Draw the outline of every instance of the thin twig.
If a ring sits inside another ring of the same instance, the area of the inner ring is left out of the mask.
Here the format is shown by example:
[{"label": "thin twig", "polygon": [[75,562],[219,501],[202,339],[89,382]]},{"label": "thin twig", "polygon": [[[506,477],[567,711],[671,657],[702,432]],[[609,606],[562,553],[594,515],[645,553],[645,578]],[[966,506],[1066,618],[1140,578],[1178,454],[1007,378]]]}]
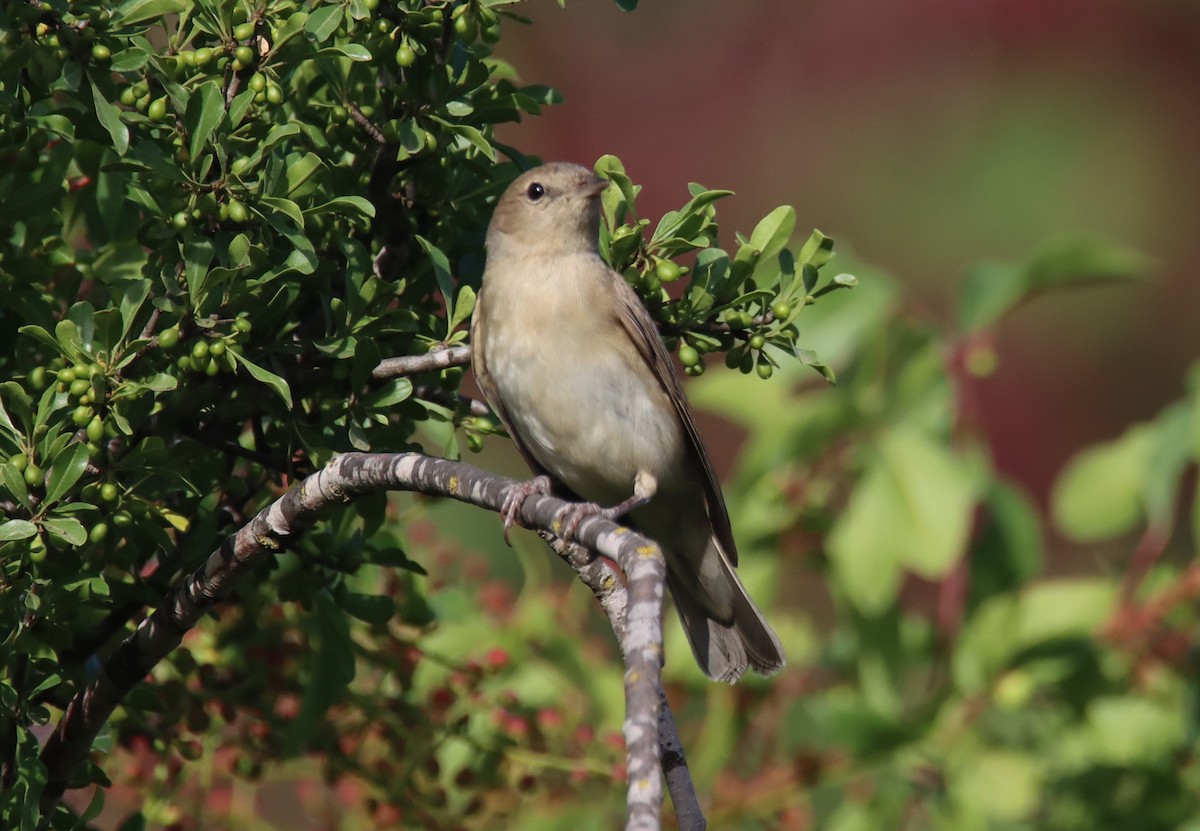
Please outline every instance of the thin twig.
[{"label": "thin twig", "polygon": [[470,361],[470,347],[465,345],[456,345],[419,355],[403,356],[385,359],[372,370],[372,379],[383,380],[453,367],[467,365]]}]

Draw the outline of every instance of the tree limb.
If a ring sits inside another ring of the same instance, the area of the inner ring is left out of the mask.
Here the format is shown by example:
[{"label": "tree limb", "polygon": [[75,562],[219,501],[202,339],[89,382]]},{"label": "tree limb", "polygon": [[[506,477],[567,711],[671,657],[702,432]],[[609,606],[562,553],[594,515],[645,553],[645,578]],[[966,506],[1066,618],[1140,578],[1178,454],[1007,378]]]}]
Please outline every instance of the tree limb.
[{"label": "tree limb", "polygon": [[[72,774],[90,750],[99,731],[126,694],[175,648],[204,614],[233,591],[237,579],[256,564],[280,552],[328,510],[360,496],[385,490],[408,490],[455,499],[499,512],[507,489],[516,483],[464,464],[414,453],[392,454],[349,453],[336,457],[329,465],[297,484],[226,540],[119,645],[94,678],[67,706],[40,755],[48,777],[41,799],[43,823],[51,816]],[[658,736],[661,726],[662,611],[665,562],[658,547],[650,540],[612,522],[592,515],[581,522],[575,536],[580,544],[619,564],[627,581],[620,642],[626,662],[625,684],[627,708],[625,727],[629,776],[627,831],[660,828],[661,788]],[[550,496],[534,495],[524,501],[521,513],[524,524],[558,534],[571,504]],[[606,564],[609,573],[595,571],[614,586],[620,581]],[[613,594],[604,610],[617,607]]]},{"label": "tree limb", "polygon": [[403,356],[384,359],[372,370],[372,377],[377,380],[383,380],[457,366],[466,366],[470,361],[470,348],[467,344],[447,347],[423,354]]},{"label": "tree limb", "polygon": [[[661,684],[658,691],[660,702],[657,728],[661,767],[674,808],[680,831],[706,831],[706,821],[698,800],[678,730]],[[624,582],[607,560],[597,557],[580,545],[566,542],[545,530],[538,533],[561,558],[567,562],[600,603],[622,648],[625,643],[626,611],[628,596]]]}]

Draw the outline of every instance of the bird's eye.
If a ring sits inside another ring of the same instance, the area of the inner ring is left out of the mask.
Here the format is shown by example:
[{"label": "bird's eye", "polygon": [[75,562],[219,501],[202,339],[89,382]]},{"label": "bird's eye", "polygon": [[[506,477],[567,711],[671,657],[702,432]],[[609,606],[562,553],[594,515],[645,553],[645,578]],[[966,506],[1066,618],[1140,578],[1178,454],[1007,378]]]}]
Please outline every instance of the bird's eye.
[{"label": "bird's eye", "polygon": [[533,182],[527,189],[527,196],[532,201],[538,201],[544,196],[546,192],[544,187],[541,183]]}]

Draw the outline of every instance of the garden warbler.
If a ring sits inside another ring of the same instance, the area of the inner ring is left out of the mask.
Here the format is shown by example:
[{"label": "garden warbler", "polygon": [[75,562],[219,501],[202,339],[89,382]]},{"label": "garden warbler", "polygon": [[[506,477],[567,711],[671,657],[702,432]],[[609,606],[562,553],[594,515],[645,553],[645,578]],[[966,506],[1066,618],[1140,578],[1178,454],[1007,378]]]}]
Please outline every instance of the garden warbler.
[{"label": "garden warbler", "polygon": [[667,581],[699,667],[711,678],[733,683],[750,667],[767,674],[785,663],[781,644],[736,575],[737,553],[723,496],[666,349],[650,315],[626,281],[606,264],[598,251],[599,197],[608,183],[583,166],[556,162],[525,172],[510,185],[499,200],[487,232],[487,263],[471,326],[473,370],[484,393],[537,478],[513,490],[504,511],[506,534],[529,493],[555,491],[590,501],[574,511],[566,536],[585,515],[598,514],[613,519],[628,513],[631,525],[660,544],[668,567]]}]

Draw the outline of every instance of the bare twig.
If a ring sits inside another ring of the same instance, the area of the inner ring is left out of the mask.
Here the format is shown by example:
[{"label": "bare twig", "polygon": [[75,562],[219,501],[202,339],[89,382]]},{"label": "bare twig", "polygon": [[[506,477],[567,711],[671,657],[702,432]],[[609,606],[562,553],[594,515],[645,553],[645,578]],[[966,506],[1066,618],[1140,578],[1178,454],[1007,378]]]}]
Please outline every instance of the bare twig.
[{"label": "bare twig", "polygon": [[464,366],[470,362],[470,346],[458,345],[437,350],[425,354],[396,357],[383,360],[372,372],[372,377],[377,380],[383,380],[458,366]]},{"label": "bare twig", "polygon": [[[407,490],[453,498],[499,512],[512,481],[460,463],[413,454],[349,454],[336,457],[329,465],[296,485],[226,540],[111,654],[94,679],[69,702],[40,756],[47,776],[41,802],[43,817],[51,816],[73,772],[89,751],[100,729],[130,690],[176,647],[207,611],[233,591],[237,579],[261,562],[276,555],[328,510],[362,495],[387,490]],[[582,520],[575,535],[579,543],[620,565],[628,584],[621,652],[626,656],[626,737],[629,777],[627,830],[660,829],[661,785],[659,773],[658,725],[660,708],[662,649],[662,608],[665,565],[660,549],[650,540],[612,522],[593,516]],[[534,494],[523,502],[521,516],[526,525],[558,533],[571,504],[553,497]]]}]

